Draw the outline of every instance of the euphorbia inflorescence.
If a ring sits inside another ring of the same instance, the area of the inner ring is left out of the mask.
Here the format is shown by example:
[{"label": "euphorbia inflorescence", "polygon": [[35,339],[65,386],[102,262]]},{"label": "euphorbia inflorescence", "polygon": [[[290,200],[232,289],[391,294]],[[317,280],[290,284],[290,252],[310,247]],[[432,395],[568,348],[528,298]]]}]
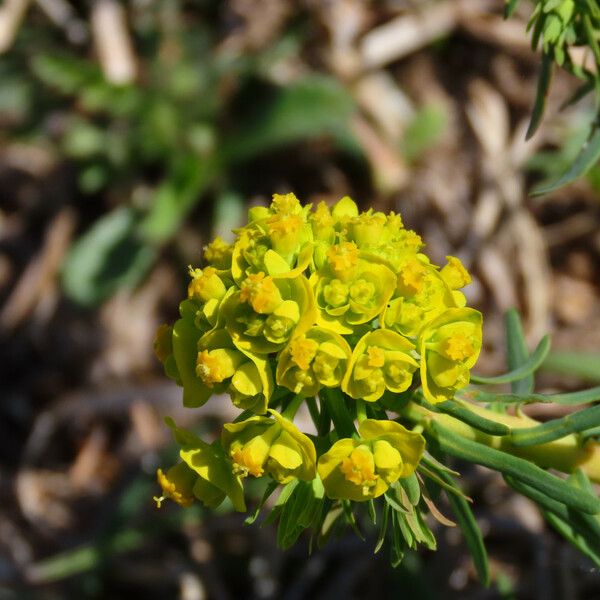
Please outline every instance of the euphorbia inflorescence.
[{"label": "euphorbia inflorescence", "polygon": [[[371,211],[359,213],[356,204],[347,196],[334,205],[302,206],[293,194],[274,195],[271,206],[249,209],[249,223],[236,231],[231,245],[218,238],[205,248],[203,267],[191,267],[187,298],[180,305],[181,318],[172,327],[162,326],[156,336],[156,353],[167,374],[184,388],[184,405],[191,408],[203,405],[211,396],[227,394],[235,406],[246,411],[237,422],[225,424],[220,441],[209,444],[171,424],[181,447],[182,463],[158,476],[164,495],[187,507],[194,497],[212,507],[228,495],[238,510],[246,509],[241,490],[245,477],[269,478],[278,483],[318,480],[328,498],[360,502],[377,498],[398,480],[413,475],[426,445],[422,435],[389,418],[385,398],[421,386],[429,403],[441,402],[469,383],[469,372],[481,349],[481,313],[465,306],[465,298],[459,290],[471,280],[458,258],[448,256],[448,264],[438,268],[423,252],[420,236],[404,228],[400,215]],[[305,435],[293,423],[294,413],[302,402],[312,403],[317,434]],[[335,408],[327,403],[332,402],[358,423],[358,430],[341,431]]]}]

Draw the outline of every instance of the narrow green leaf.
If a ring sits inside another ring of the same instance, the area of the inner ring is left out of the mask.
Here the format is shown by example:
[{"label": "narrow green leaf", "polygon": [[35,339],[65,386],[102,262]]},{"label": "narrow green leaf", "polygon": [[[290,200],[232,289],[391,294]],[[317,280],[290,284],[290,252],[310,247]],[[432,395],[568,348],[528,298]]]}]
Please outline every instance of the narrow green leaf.
[{"label": "narrow green leaf", "polygon": [[538,78],[536,96],[529,125],[526,134],[526,140],[529,140],[534,134],[538,128],[541,122],[545,108],[549,87],[551,82],[554,69],[554,61],[550,53],[545,52],[542,56],[540,71]]},{"label": "narrow green leaf", "polygon": [[565,416],[560,418],[554,419],[534,427],[513,430],[510,440],[515,446],[525,446],[538,445],[562,438],[570,434],[580,432],[600,426],[600,405],[596,405]]},{"label": "narrow green leaf", "polygon": [[472,499],[465,496],[460,488],[456,486],[456,487],[449,486],[446,482],[441,476],[439,471],[432,471],[421,463],[418,468],[418,471],[444,489],[452,494],[462,497],[466,501],[472,502]]},{"label": "narrow green leaf", "polygon": [[598,43],[597,36],[597,29],[595,29],[590,16],[586,14],[582,14],[581,18],[588,44],[591,49],[595,59],[596,64],[600,66],[600,47]]},{"label": "narrow green leaf", "polygon": [[356,430],[352,416],[346,404],[345,398],[339,389],[327,388],[323,388],[319,393],[322,403],[327,407],[327,411],[331,417],[335,427],[336,433],[341,437],[352,437]]},{"label": "narrow green leaf", "polygon": [[[467,501],[459,495],[451,494],[447,494],[448,501],[458,524],[462,531],[469,550],[479,578],[484,585],[488,586],[490,582],[490,573],[487,553],[481,532],[470,507]],[[458,487],[453,478],[447,473],[441,472],[440,476],[448,487]]]},{"label": "narrow green leaf", "polygon": [[532,196],[539,196],[551,192],[572,182],[587,172],[593,166],[597,163],[600,158],[600,127],[595,126],[589,139],[581,150],[575,161],[567,171],[557,180],[547,185],[537,187],[531,193]]},{"label": "narrow green leaf", "polygon": [[343,513],[347,522],[358,537],[364,542],[365,538],[363,534],[358,527],[357,523],[356,518],[352,509],[352,505],[351,501],[342,500],[341,505],[342,503]]},{"label": "narrow green leaf", "polygon": [[504,11],[504,18],[506,19],[511,17],[518,6],[520,2],[520,0],[506,0]]},{"label": "narrow green leaf", "polygon": [[397,568],[401,563],[404,557],[405,549],[405,543],[402,529],[405,525],[400,523],[401,514],[395,511],[391,511],[391,525],[392,535],[391,551],[390,561],[393,568]]},{"label": "narrow green leaf", "polygon": [[597,497],[580,490],[576,490],[565,482],[537,466],[525,460],[461,437],[438,423],[432,421],[431,426],[441,450],[464,460],[487,467],[516,478],[572,508],[591,514],[600,513],[600,501]]},{"label": "narrow green leaf", "polygon": [[[598,517],[567,509],[564,504],[557,502],[541,492],[513,478],[505,476],[506,482],[517,492],[529,498],[539,506],[547,520],[570,542],[600,565],[600,522]],[[548,519],[549,514],[553,516],[554,520]]]},{"label": "narrow green leaf", "polygon": [[599,567],[600,567],[600,553],[592,548],[584,537],[576,529],[570,522],[561,518],[553,512],[547,511],[543,511],[544,516],[549,523],[553,527],[574,546],[576,547]]},{"label": "narrow green leaf", "polygon": [[545,359],[549,351],[551,342],[549,335],[545,335],[541,340],[533,353],[532,353],[527,362],[511,372],[502,375],[491,377],[487,377],[471,375],[471,381],[475,383],[492,385],[499,384],[508,383],[522,379],[539,368]]},{"label": "narrow green leaf", "polygon": [[499,436],[509,435],[511,431],[507,425],[491,420],[476,414],[468,408],[468,404],[455,400],[449,400],[433,405],[427,404],[428,409],[447,414],[473,427],[478,430],[490,435]]},{"label": "narrow green leaf", "polygon": [[[529,353],[526,342],[519,313],[514,309],[510,309],[505,316],[505,321],[507,341],[507,361],[509,370],[514,371],[522,365],[526,363],[529,357]],[[531,393],[534,388],[534,378],[532,373],[521,379],[511,382],[511,389],[514,394],[522,394]]]},{"label": "narrow green leaf", "polygon": [[417,506],[419,502],[421,494],[419,482],[415,472],[411,476],[400,479],[399,483],[402,487],[406,493],[410,503],[413,506]]},{"label": "narrow green leaf", "polygon": [[378,553],[383,545],[386,536],[389,517],[390,508],[389,503],[385,502],[383,503],[382,514],[377,541],[374,550],[374,554]]},{"label": "narrow green leaf", "polygon": [[569,393],[555,394],[531,394],[523,395],[485,392],[471,389],[462,393],[459,399],[484,403],[503,403],[507,404],[516,403],[522,404],[527,403],[552,403],[566,405],[576,405],[583,404],[600,400],[600,386],[588,389]]},{"label": "narrow green leaf", "polygon": [[600,382],[600,370],[598,366],[600,363],[600,353],[596,352],[552,352],[546,359],[542,366],[542,370],[552,372],[560,373],[581,378],[593,382]]},{"label": "narrow green leaf", "polygon": [[271,481],[268,485],[254,513],[250,515],[245,519],[244,524],[246,525],[250,525],[254,523],[258,517],[265,503],[277,488],[279,485],[279,483],[275,481]]},{"label": "narrow green leaf", "polygon": [[412,510],[412,506],[404,506],[398,496],[393,489],[387,491],[384,495],[385,500],[388,505],[393,509],[398,512],[406,514]]},{"label": "narrow green leaf", "polygon": [[412,549],[416,549],[417,545],[417,541],[406,519],[407,514],[396,511],[392,514],[395,524],[395,530],[406,546]]}]

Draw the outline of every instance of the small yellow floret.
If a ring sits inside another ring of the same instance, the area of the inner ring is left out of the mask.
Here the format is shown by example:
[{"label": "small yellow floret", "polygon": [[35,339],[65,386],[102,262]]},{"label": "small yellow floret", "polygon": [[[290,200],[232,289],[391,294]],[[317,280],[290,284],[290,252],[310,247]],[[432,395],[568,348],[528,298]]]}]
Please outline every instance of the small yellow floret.
[{"label": "small yellow floret", "polygon": [[206,302],[214,298],[220,299],[225,295],[226,289],[215,268],[210,266],[203,269],[195,269],[190,266],[189,273],[192,278],[188,286],[188,298],[201,300],[202,302]]},{"label": "small yellow floret", "polygon": [[369,489],[375,485],[378,477],[375,473],[374,459],[372,453],[365,447],[359,447],[353,450],[349,457],[344,458],[340,466],[340,470],[346,479],[355,485],[362,486],[364,495],[368,495]]},{"label": "small yellow floret", "polygon": [[290,347],[290,353],[293,361],[300,369],[305,371],[309,369],[310,365],[316,354],[319,346],[316,341],[305,337],[300,337],[291,342]]},{"label": "small yellow floret", "polygon": [[445,343],[444,353],[447,358],[457,361],[463,360],[473,355],[474,351],[473,343],[470,337],[460,333],[456,333],[448,338]]},{"label": "small yellow floret", "polygon": [[287,194],[274,194],[272,200],[271,208],[276,214],[286,215],[299,214],[302,210],[302,206],[296,196],[292,192]]},{"label": "small yellow floret", "polygon": [[359,252],[355,243],[351,242],[343,242],[343,243],[333,246],[328,251],[327,256],[332,269],[337,273],[346,273],[358,264]]},{"label": "small yellow floret", "polygon": [[204,257],[208,263],[222,269],[228,268],[229,263],[230,265],[233,246],[225,242],[221,237],[217,236],[211,243],[204,247]]},{"label": "small yellow floret", "polygon": [[240,446],[232,450],[231,454],[234,470],[234,474],[245,477],[249,474],[255,477],[263,476],[264,470],[261,463],[259,463],[253,455],[251,447],[247,446]]},{"label": "small yellow floret", "polygon": [[192,491],[194,476],[192,472],[182,463],[181,463],[170,468],[166,474],[159,468],[157,471],[157,480],[162,489],[163,495],[159,497],[153,497],[159,509],[165,499],[170,498],[178,504],[184,507],[188,507],[192,505],[194,501],[194,496]]},{"label": "small yellow floret", "polygon": [[372,346],[367,349],[368,361],[368,366],[374,368],[381,368],[385,363],[385,353],[383,349],[375,346]]},{"label": "small yellow floret", "polygon": [[415,259],[406,264],[401,270],[399,274],[400,281],[404,288],[406,288],[411,294],[416,294],[422,291],[424,282],[424,275],[427,269]]},{"label": "small yellow floret", "polygon": [[240,301],[249,303],[255,312],[264,314],[273,312],[282,302],[281,296],[271,276],[267,276],[262,272],[255,274],[251,274],[241,283]]},{"label": "small yellow floret", "polygon": [[232,376],[232,362],[229,360],[224,361],[223,356],[219,356],[218,350],[211,352],[206,349],[198,353],[196,365],[196,372],[198,376],[207,386],[211,387],[216,383],[220,383]]},{"label": "small yellow floret", "polygon": [[325,202],[321,201],[317,206],[314,212],[311,216],[311,218],[315,225],[320,228],[330,227],[333,224],[334,220],[328,207]]}]

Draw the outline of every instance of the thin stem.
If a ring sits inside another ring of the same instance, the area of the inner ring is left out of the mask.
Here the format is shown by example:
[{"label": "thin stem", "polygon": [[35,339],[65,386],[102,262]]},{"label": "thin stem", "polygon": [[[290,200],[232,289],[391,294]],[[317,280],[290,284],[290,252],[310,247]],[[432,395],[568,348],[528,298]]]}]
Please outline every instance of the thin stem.
[{"label": "thin stem", "polygon": [[282,413],[283,417],[293,422],[293,420],[297,411],[301,405],[305,398],[302,394],[296,394],[289,403],[285,409]]}]

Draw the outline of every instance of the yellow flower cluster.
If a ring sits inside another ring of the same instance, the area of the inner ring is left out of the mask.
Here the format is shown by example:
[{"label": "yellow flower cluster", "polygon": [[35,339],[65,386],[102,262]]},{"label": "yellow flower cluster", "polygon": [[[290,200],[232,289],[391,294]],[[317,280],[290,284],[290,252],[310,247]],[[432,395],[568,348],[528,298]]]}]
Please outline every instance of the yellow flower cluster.
[{"label": "yellow flower cluster", "polygon": [[[317,448],[325,449],[318,458],[314,438],[301,433],[292,422],[294,410],[306,398],[318,398],[335,389],[341,403],[379,403],[377,416],[387,416],[380,401],[385,397],[422,386],[424,397],[433,404],[450,398],[469,382],[469,373],[481,349],[482,314],[468,307],[461,290],[471,278],[459,259],[451,256],[442,268],[432,264],[424,252],[420,236],[404,228],[400,215],[370,211],[359,213],[356,204],[347,196],[334,205],[302,206],[293,194],[275,195],[271,207],[250,208],[248,224],[236,231],[232,245],[218,238],[204,249],[205,267],[191,268],[187,297],[180,305],[180,318],[172,327],[163,326],[158,330],[154,348],[168,375],[183,387],[183,405],[198,408],[214,395],[228,394],[235,406],[248,412],[243,420],[225,425],[220,441],[209,444],[170,423],[180,447],[181,463],[157,475],[164,494],[185,507],[194,497],[213,507],[228,496],[237,510],[245,510],[241,480],[248,476],[267,476],[280,483],[319,478],[329,498],[362,501],[381,496],[397,479],[412,475],[424,450],[424,438],[392,420],[367,418],[366,412],[353,411],[360,422],[354,437],[344,437],[336,428],[321,435]],[[281,406],[281,414],[272,409]]]}]

